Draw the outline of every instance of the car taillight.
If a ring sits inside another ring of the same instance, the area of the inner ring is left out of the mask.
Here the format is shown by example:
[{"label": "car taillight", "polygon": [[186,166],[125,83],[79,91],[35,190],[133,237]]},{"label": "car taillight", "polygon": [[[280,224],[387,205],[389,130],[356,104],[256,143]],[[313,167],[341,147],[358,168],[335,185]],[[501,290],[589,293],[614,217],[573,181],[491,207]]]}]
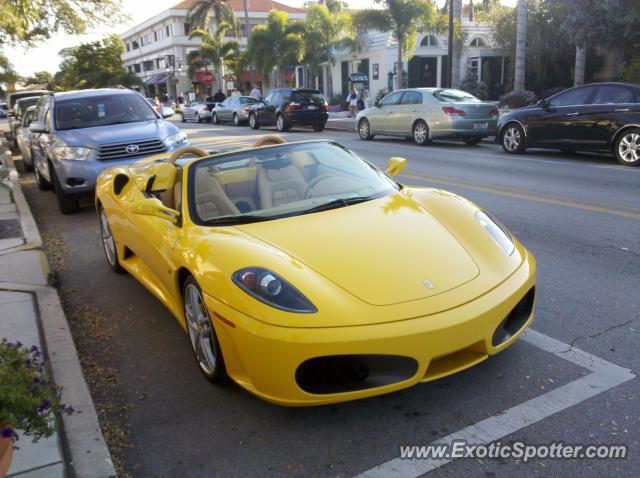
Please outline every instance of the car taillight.
[{"label": "car taillight", "polygon": [[327,112],[328,110],[328,104],[326,100],[325,100],[322,106],[323,111]]},{"label": "car taillight", "polygon": [[453,115],[464,116],[467,114],[462,110],[460,110],[454,107],[443,107],[442,109],[444,113],[448,115]]},{"label": "car taillight", "polygon": [[251,109],[247,106],[246,105],[243,109],[243,112],[248,113],[250,110]]},{"label": "car taillight", "polygon": [[302,103],[294,102],[290,102],[287,108],[290,110],[293,110],[302,108],[304,106]]},{"label": "car taillight", "polygon": [[499,114],[499,110],[497,108],[495,108],[493,109],[489,112],[490,117],[491,116],[498,116]]},{"label": "car taillight", "polygon": [[208,111],[206,112],[210,111],[209,107],[207,106],[206,105],[203,109],[203,111]]}]

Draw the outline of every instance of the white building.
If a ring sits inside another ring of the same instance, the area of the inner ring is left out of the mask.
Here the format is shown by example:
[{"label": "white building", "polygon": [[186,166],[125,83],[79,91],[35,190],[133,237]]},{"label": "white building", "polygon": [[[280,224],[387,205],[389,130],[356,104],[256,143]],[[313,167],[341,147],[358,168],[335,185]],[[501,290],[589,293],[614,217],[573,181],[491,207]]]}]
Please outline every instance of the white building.
[{"label": "white building", "polygon": [[[189,52],[198,48],[201,41],[197,39],[189,40],[189,31],[191,26],[187,21],[188,10],[194,4],[194,0],[185,0],[120,35],[125,45],[125,51],[122,57],[124,67],[144,80],[146,93],[150,96],[161,96],[165,94],[174,98],[189,92],[199,90],[202,94],[222,86],[215,84],[216,76],[211,74],[211,68],[207,71],[202,70],[195,73],[194,78],[188,78],[186,59]],[[269,12],[274,9],[287,12],[290,18],[303,20],[306,16],[306,11],[269,0],[250,0],[248,16],[251,27],[265,23]],[[227,39],[236,41],[242,46],[246,46],[248,33],[245,29],[244,8],[244,0],[231,0],[230,4],[237,18],[239,39],[231,37]],[[215,30],[215,25],[213,21],[209,29],[212,34]]]}]

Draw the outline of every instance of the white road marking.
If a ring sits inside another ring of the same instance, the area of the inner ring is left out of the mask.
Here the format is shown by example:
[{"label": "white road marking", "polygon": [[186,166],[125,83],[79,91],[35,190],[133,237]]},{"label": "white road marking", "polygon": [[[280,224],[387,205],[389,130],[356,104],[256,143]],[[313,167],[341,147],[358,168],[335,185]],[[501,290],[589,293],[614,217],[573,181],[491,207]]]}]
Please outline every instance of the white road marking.
[{"label": "white road marking", "polygon": [[[617,386],[636,377],[631,371],[538,332],[529,329],[522,336],[522,340],[545,351],[590,371],[591,373],[548,392],[460,430],[431,443],[449,444],[456,440],[465,440],[471,444],[488,444],[498,440]],[[370,478],[417,477],[438,468],[453,460],[447,459],[432,459],[416,460],[395,458],[359,474],[356,478]]]}]

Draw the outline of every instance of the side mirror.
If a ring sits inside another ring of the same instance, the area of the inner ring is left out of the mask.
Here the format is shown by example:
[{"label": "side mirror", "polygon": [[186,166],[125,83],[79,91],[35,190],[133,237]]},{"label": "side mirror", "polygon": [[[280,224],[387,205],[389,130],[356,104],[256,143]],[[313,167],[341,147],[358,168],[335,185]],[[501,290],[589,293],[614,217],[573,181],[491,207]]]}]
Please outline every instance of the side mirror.
[{"label": "side mirror", "polygon": [[169,221],[176,225],[179,216],[179,212],[173,209],[164,206],[160,200],[156,198],[146,198],[132,204],[132,213],[140,215],[158,217]]},{"label": "side mirror", "polygon": [[374,103],[374,106],[378,108],[381,106],[380,103],[379,99],[378,101],[377,99]]},{"label": "side mirror", "polygon": [[47,129],[45,123],[41,121],[32,121],[29,126],[29,130],[34,133],[46,133]]},{"label": "side mirror", "polygon": [[544,109],[547,109],[549,105],[546,99],[542,99],[537,102],[537,106]]},{"label": "side mirror", "polygon": [[387,168],[385,172],[387,175],[392,177],[398,175],[406,166],[407,161],[405,158],[397,157],[391,157],[387,164]]},{"label": "side mirror", "polygon": [[174,115],[174,111],[172,108],[168,107],[164,106],[166,107],[162,107],[160,113],[163,119],[164,118],[168,118]]}]

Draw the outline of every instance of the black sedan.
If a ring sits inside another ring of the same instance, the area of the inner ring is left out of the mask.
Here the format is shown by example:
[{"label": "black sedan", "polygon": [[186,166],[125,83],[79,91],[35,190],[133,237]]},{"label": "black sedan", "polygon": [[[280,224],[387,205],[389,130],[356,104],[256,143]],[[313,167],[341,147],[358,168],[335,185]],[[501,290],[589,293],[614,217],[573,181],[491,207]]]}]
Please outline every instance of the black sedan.
[{"label": "black sedan", "polygon": [[497,137],[506,153],[517,154],[522,153],[529,147],[559,149],[564,152],[584,151],[611,152],[621,164],[629,166],[640,166],[640,87],[623,83],[596,83],[571,88],[539,101],[536,105],[518,109],[508,113],[499,120]]},{"label": "black sedan", "polygon": [[328,119],[328,104],[320,91],[309,89],[278,88],[270,91],[263,101],[252,106],[249,112],[249,124],[253,129],[257,129],[261,126],[268,126],[275,125],[279,131],[286,131],[295,125],[310,126],[316,131],[322,131]]}]

